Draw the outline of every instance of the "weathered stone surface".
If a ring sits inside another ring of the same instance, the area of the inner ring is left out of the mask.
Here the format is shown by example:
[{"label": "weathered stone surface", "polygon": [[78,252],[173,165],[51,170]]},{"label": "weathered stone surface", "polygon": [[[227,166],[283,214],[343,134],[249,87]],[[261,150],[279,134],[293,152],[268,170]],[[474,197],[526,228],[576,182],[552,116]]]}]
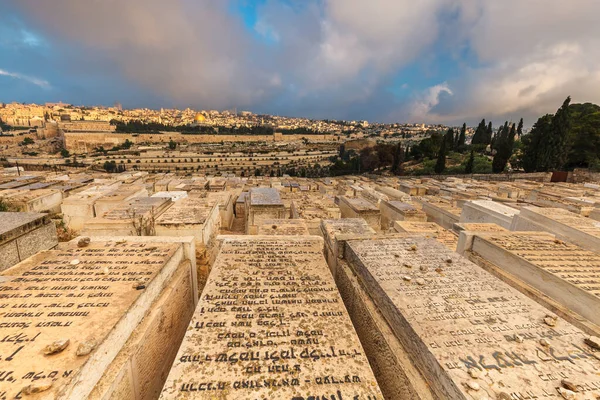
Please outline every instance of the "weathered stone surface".
[{"label": "weathered stone surface", "polygon": [[446,229],[451,230],[455,222],[459,222],[460,216],[462,209],[451,203],[442,201],[436,201],[432,198],[428,198],[427,200],[422,200],[422,210],[428,215],[428,221],[434,222]]},{"label": "weathered stone surface", "polygon": [[355,275],[343,260],[338,260],[337,273],[335,277],[336,283],[361,342],[382,391],[386,399],[418,399],[423,400],[436,398],[432,392],[427,382],[411,361],[403,346],[393,333],[389,325],[373,301],[360,284]]},{"label": "weathered stone surface", "polygon": [[284,219],[290,217],[286,213],[285,207],[277,190],[272,188],[251,188],[246,198],[246,208],[245,212],[246,218],[246,234],[254,234],[258,231],[258,226],[262,225],[264,220],[277,219]]},{"label": "weathered stone surface", "polygon": [[378,399],[382,397],[356,334],[322,256],[322,239],[315,237],[256,237],[226,236],[178,355],[160,399],[183,398],[214,399],[312,399],[318,397],[352,399]]},{"label": "weathered stone surface", "polygon": [[600,254],[595,253],[556,239],[552,235],[545,233],[514,233],[476,235],[473,240],[471,251],[481,256],[487,261],[497,266],[544,293],[573,311],[600,326]]},{"label": "weathered stone surface", "polygon": [[112,235],[123,236],[153,236],[155,233],[155,225],[156,219],[167,209],[173,204],[170,198],[152,197],[138,197],[124,203],[108,212],[101,217],[97,217],[90,220],[85,223],[82,233],[87,236],[108,236]]},{"label": "weathered stone surface", "polygon": [[519,214],[519,210],[513,208],[500,203],[488,200],[476,200],[467,202],[464,204],[460,218],[460,223],[493,223],[502,226],[508,230],[511,226],[514,216]]},{"label": "weathered stone surface", "polygon": [[436,223],[432,222],[397,221],[394,224],[395,230],[400,233],[407,233],[420,234],[426,237],[434,238],[451,250],[456,251],[458,240],[458,236],[453,232],[445,229]]},{"label": "weathered stone surface", "polygon": [[553,234],[563,241],[567,241],[594,252],[600,252],[600,222],[581,216],[560,208],[552,208],[524,207],[514,220],[510,230],[517,231],[546,231]]},{"label": "weathered stone surface", "polygon": [[338,205],[340,209],[342,218],[363,218],[368,224],[372,228],[376,230],[380,229],[380,213],[379,208],[363,198],[348,198],[344,196],[340,196]]},{"label": "weathered stone surface", "polygon": [[[0,301],[3,310],[0,314],[0,334],[6,339],[0,342],[0,351],[5,379],[0,380],[0,390],[6,398],[20,398],[19,393],[40,391],[36,384],[44,379],[51,385],[44,389],[44,396],[34,398],[75,399],[87,398],[97,385],[102,384],[104,390],[92,399],[111,397],[113,381],[107,382],[103,375],[112,368],[133,370],[129,360],[139,347],[130,344],[131,338],[141,333],[139,329],[140,322],[150,319],[157,310],[156,304],[175,276],[187,276],[190,294],[186,299],[190,316],[195,302],[191,280],[194,259],[190,260],[190,238],[177,242],[171,239],[160,241],[143,242],[141,238],[130,238],[126,241],[114,242],[94,239],[86,248],[77,247],[78,238],[60,250],[51,250],[40,253],[3,272],[0,287]],[[151,360],[153,364],[171,362],[173,356],[184,330],[171,329],[169,341],[164,339],[162,355]],[[143,279],[146,287],[142,290],[134,290],[130,282]],[[79,349],[81,344],[93,342],[98,344],[83,354]],[[147,381],[137,379],[132,384],[140,390],[148,385]],[[161,374],[152,374],[152,382],[162,382]],[[171,327],[185,327],[186,321],[174,322]],[[121,356],[121,363],[114,362]],[[110,273],[103,273],[107,267]]]},{"label": "weathered stone surface", "polygon": [[309,235],[309,233],[306,221],[301,219],[274,219],[272,220],[264,220],[262,225],[258,226],[257,235],[278,236],[300,236]]},{"label": "weathered stone surface", "polygon": [[58,243],[56,228],[54,222],[50,220],[47,214],[33,213],[7,212],[0,212],[0,271],[10,267],[40,251],[49,249],[55,247]]},{"label": "weathered stone surface", "polygon": [[[438,242],[420,237],[389,240],[360,240],[347,242],[345,255],[349,263],[385,317],[397,337],[408,351],[412,360],[426,376],[433,390],[439,398],[457,399],[486,398],[495,399],[540,398],[557,395],[563,378],[577,382],[585,396],[592,399],[600,394],[600,381],[597,374],[600,364],[599,353],[583,342],[588,336],[559,317],[554,328],[545,324],[543,319],[552,314],[535,302],[462,257],[447,250]],[[408,274],[426,281],[424,286],[402,279],[408,273],[401,265],[408,262],[414,266]],[[473,390],[470,368],[482,372],[483,379],[477,379],[479,389]],[[545,339],[550,343],[549,347],[540,346],[539,339]],[[515,334],[523,338],[522,342],[515,339]],[[428,266],[427,272],[417,267]],[[447,263],[446,258],[451,258],[453,262]]]},{"label": "weathered stone surface", "polygon": [[206,245],[217,235],[221,222],[218,205],[204,198],[187,197],[177,202],[157,218],[155,226],[156,235],[161,236],[194,236],[198,244]]},{"label": "weathered stone surface", "polygon": [[325,257],[334,277],[336,276],[337,259],[343,257],[344,251],[343,247],[346,239],[353,237],[363,237],[366,235],[375,235],[375,231],[368,225],[364,219],[360,218],[346,219],[326,220],[321,221],[321,235],[325,240]]},{"label": "weathered stone surface", "polygon": [[379,204],[381,212],[381,228],[384,230],[392,228],[395,221],[406,221],[427,222],[427,215],[422,211],[417,209],[414,205],[405,203],[398,201],[383,201]]}]

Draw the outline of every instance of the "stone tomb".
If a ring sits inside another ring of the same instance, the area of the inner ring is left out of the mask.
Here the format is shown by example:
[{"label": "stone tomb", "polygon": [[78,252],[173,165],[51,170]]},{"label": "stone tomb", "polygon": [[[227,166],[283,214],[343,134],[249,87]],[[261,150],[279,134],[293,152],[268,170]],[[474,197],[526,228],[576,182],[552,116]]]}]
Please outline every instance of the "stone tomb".
[{"label": "stone tomb", "polygon": [[551,234],[539,232],[505,232],[507,233],[476,234],[468,251],[536,289],[572,311],[584,317],[600,327],[600,255],[554,238]]},{"label": "stone tomb", "polygon": [[[561,391],[565,398],[595,399],[600,393],[600,353],[586,343],[587,335],[481,268],[433,240],[420,237],[399,239],[365,240],[349,241],[346,245],[346,260],[386,319],[395,335],[403,344],[413,362],[424,375],[439,399],[512,399],[561,398]],[[562,386],[574,387],[579,393],[575,394]]]},{"label": "stone tomb", "polygon": [[68,197],[64,199],[61,205],[61,211],[63,215],[63,219],[69,228],[79,232],[86,222],[97,216],[95,213],[94,203],[101,197],[115,189],[118,185],[114,184],[108,186],[92,187],[81,192],[72,194]]},{"label": "stone tomb", "polygon": [[456,251],[458,240],[458,236],[453,232],[443,228],[439,225],[433,222],[396,221],[394,224],[394,229],[400,233],[417,234],[435,239],[446,246],[449,250]]},{"label": "stone tomb", "polygon": [[259,399],[335,399],[378,400],[382,397],[361,345],[322,255],[323,241],[320,237],[224,236],[222,246],[185,337],[163,390],[161,399],[173,399],[177,398],[254,400]]},{"label": "stone tomb", "polygon": [[380,230],[380,212],[379,208],[363,198],[349,198],[344,196],[340,196],[338,205],[340,209],[342,218],[361,218],[365,220],[370,227],[376,230]]},{"label": "stone tomb", "polygon": [[264,220],[262,225],[258,226],[257,235],[279,236],[306,236],[310,234],[308,228],[306,221],[302,219],[275,219],[271,220]]},{"label": "stone tomb", "polygon": [[155,228],[157,236],[194,236],[197,245],[208,245],[211,241],[219,232],[221,220],[218,206],[208,201],[204,198],[187,197],[174,203],[170,208],[159,216],[156,220]]},{"label": "stone tomb", "polygon": [[464,203],[460,217],[460,222],[467,223],[493,223],[501,226],[507,229],[510,229],[514,216],[519,214],[519,210],[513,208],[500,203],[488,200],[475,200]]},{"label": "stone tomb", "polygon": [[153,236],[155,233],[155,221],[172,203],[171,198],[151,197],[144,197],[134,199],[124,203],[100,217],[93,218],[85,223],[82,232],[83,235],[101,236],[112,236],[110,235],[125,236],[129,235],[136,236]]},{"label": "stone tomb", "polygon": [[[436,398],[431,391],[427,382],[411,361],[401,342],[396,338],[387,322],[346,262],[341,254],[337,257],[328,257],[328,263],[334,274],[335,282],[360,339],[370,364],[386,399],[427,400]],[[327,233],[326,240],[326,253],[330,253],[331,248],[343,249],[348,241],[378,238],[405,237],[409,234],[379,234],[373,233],[360,234],[342,233],[335,229],[335,221],[324,221],[322,228]]]},{"label": "stone tomb", "polygon": [[144,399],[157,397],[196,304],[194,245],[192,239],[146,238],[116,238],[113,242],[103,238],[79,248],[77,238],[61,249],[44,251],[1,273],[0,294],[0,343],[2,374],[0,389],[3,398],[66,399]]},{"label": "stone tomb", "polygon": [[395,221],[406,221],[427,222],[427,216],[423,211],[416,209],[413,205],[398,201],[381,201],[379,205],[381,212],[381,229],[386,230],[392,228]]},{"label": "stone tomb", "polygon": [[321,235],[325,240],[325,256],[334,278],[336,275],[337,259],[343,257],[344,251],[343,245],[348,238],[364,237],[369,235],[373,236],[377,233],[362,218],[344,219],[322,220],[320,227],[321,231]]},{"label": "stone tomb", "polygon": [[600,222],[581,216],[560,208],[552,208],[524,207],[518,216],[516,216],[511,227],[512,231],[546,231],[551,233],[561,240],[570,242],[588,250],[596,252],[600,252]]},{"label": "stone tomb", "polygon": [[96,216],[101,216],[115,208],[124,202],[137,197],[148,197],[148,192],[145,187],[132,185],[123,185],[116,189],[108,193],[97,200],[94,205],[94,211]]},{"label": "stone tomb", "polygon": [[459,222],[461,212],[462,212],[461,208],[447,202],[437,202],[421,201],[422,205],[422,210],[427,214],[429,222],[434,222],[446,229],[452,229],[454,223]]},{"label": "stone tomb", "polygon": [[56,228],[54,222],[49,218],[47,214],[33,213],[7,212],[0,212],[0,271],[4,270],[33,255],[40,251],[49,249],[55,247],[58,243]]},{"label": "stone tomb", "polygon": [[263,225],[263,220],[278,219],[285,219],[287,216],[286,209],[278,191],[272,188],[251,188],[246,197],[246,209],[245,213],[246,219],[246,234],[253,234],[257,232],[258,226]]}]

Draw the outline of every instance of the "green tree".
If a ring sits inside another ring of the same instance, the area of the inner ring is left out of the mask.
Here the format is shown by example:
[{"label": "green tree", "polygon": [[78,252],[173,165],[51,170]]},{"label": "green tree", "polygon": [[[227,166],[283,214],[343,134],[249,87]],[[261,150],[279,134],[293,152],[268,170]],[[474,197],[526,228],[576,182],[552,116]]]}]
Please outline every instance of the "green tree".
[{"label": "green tree", "polygon": [[540,143],[540,151],[541,159],[538,164],[538,171],[544,171],[559,170],[564,167],[568,159],[569,150],[568,145],[569,132],[571,125],[571,120],[569,110],[568,110],[571,99],[569,96],[564,102],[552,119],[552,123],[544,141]]},{"label": "green tree", "polygon": [[168,144],[170,150],[175,150],[177,146],[177,143],[175,142],[171,139]]},{"label": "green tree", "polygon": [[486,129],[484,140],[483,144],[487,145],[491,144],[493,132],[492,122],[490,121]]},{"label": "green tree", "polygon": [[470,153],[470,156],[465,167],[465,173],[467,174],[471,174],[473,173],[474,161],[475,157],[474,156],[474,150],[472,149]]},{"label": "green tree", "polygon": [[516,134],[516,127],[514,123],[510,127],[507,121],[498,133],[495,142],[494,147],[496,151],[492,163],[492,172],[497,173],[503,172],[506,167],[508,161],[512,155],[515,136]]},{"label": "green tree", "polygon": [[404,160],[404,151],[400,143],[399,142],[396,146],[393,159],[391,170],[391,172],[397,175],[401,172],[402,166],[402,164]]},{"label": "green tree", "polygon": [[570,133],[570,140],[571,144],[567,166],[569,169],[576,168],[588,168],[599,169],[600,165],[600,106],[588,102],[583,104],[574,104],[570,105],[570,109],[572,120],[572,125]]},{"label": "green tree", "polygon": [[484,144],[488,144],[487,139],[487,131],[485,119],[483,119],[479,124],[477,127],[475,132],[472,138],[471,144],[475,145]]},{"label": "green tree", "polygon": [[434,170],[437,174],[440,174],[445,170],[446,166],[447,141],[443,140],[441,145],[440,148]]},{"label": "green tree", "polygon": [[456,149],[460,151],[462,149],[463,149],[466,143],[466,130],[467,128],[466,123],[463,123],[460,133],[458,137],[458,141],[457,144]]},{"label": "green tree", "polygon": [[67,158],[70,157],[70,152],[66,149],[62,148],[64,149],[61,149],[60,153],[63,158]]},{"label": "green tree", "polygon": [[541,172],[559,170],[563,169],[568,161],[572,139],[570,132],[572,122],[569,107],[571,98],[568,96],[554,116],[547,115],[539,119],[534,126],[530,134],[523,137],[524,150],[523,161],[523,166],[527,172],[534,171]]},{"label": "green tree", "polygon": [[536,172],[540,166],[541,153],[540,148],[542,141],[544,141],[549,131],[550,131],[553,117],[551,114],[546,114],[538,119],[528,134],[522,137],[523,150],[522,163],[523,169],[527,172]]},{"label": "green tree", "polygon": [[446,147],[447,151],[452,151],[454,148],[455,140],[454,129],[450,127],[446,133],[444,138],[446,143]]}]

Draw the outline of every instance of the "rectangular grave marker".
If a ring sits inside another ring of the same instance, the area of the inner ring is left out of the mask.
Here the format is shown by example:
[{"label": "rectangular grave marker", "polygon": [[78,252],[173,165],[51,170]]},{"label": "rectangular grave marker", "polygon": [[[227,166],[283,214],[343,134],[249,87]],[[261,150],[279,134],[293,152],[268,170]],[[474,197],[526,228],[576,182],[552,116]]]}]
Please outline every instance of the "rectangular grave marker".
[{"label": "rectangular grave marker", "polygon": [[415,237],[406,239],[349,241],[346,245],[346,258],[421,372],[427,377],[433,389],[440,398],[457,399],[487,398],[494,399],[524,399],[561,398],[561,380],[572,381],[583,398],[592,399],[600,394],[600,378],[597,373],[600,366],[600,353],[584,343],[588,335],[561,319],[489,273],[430,239]]},{"label": "rectangular grave marker", "polygon": [[[38,398],[69,399],[85,399],[94,390],[141,322],[153,312],[155,302],[162,296],[174,277],[183,277],[177,282],[180,286],[187,282],[187,294],[178,305],[183,310],[186,304],[190,312],[194,305],[193,260],[183,244],[168,239],[163,242],[146,243],[139,241],[93,241],[85,247],[78,247],[76,243],[65,249],[44,251],[2,273],[0,287],[0,339],[1,373],[0,392],[6,399],[21,398],[27,392],[27,388],[45,383],[48,387]],[[55,342],[69,340],[68,346],[58,354],[45,355],[46,348]],[[149,368],[148,381],[129,384],[142,391],[162,378],[153,376]],[[151,360],[159,364],[168,361],[161,358],[178,343],[162,341],[162,355]],[[175,326],[184,321],[172,322],[171,340],[176,340],[183,335],[183,329],[177,335]],[[99,394],[104,395],[110,391],[111,382],[106,382]],[[154,333],[151,326],[144,333],[146,337],[153,337]],[[144,359],[145,355],[137,352],[130,357]],[[81,349],[91,347],[87,354]],[[165,322],[169,322],[169,315],[165,315]],[[137,346],[130,346],[130,352]]]},{"label": "rectangular grave marker", "polygon": [[323,240],[317,237],[224,236],[222,246],[160,399],[188,398],[205,399],[285,399],[294,400],[324,398],[368,400],[383,399],[379,389],[322,254]]}]

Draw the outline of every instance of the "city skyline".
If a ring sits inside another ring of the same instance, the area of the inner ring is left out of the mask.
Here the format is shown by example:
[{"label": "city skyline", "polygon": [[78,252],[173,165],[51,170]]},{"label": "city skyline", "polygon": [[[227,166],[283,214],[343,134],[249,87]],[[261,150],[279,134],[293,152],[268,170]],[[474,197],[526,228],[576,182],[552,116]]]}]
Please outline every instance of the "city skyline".
[{"label": "city skyline", "polygon": [[43,4],[29,0],[4,2],[0,8],[0,100],[39,103],[63,101],[71,104],[110,105],[119,100],[124,107],[218,109],[243,109],[258,113],[317,119],[362,120],[381,122],[434,123],[475,125],[482,117],[498,123],[523,117],[529,126],[542,114],[553,112],[566,96],[571,95],[574,102],[597,102],[600,85],[600,36],[592,17],[600,11],[600,3],[582,0],[567,4],[559,1],[501,2],[434,0],[414,4],[403,1],[378,0],[373,2],[331,0],[314,2],[232,0],[227,2],[189,1],[102,2],[87,4],[67,0]]}]

